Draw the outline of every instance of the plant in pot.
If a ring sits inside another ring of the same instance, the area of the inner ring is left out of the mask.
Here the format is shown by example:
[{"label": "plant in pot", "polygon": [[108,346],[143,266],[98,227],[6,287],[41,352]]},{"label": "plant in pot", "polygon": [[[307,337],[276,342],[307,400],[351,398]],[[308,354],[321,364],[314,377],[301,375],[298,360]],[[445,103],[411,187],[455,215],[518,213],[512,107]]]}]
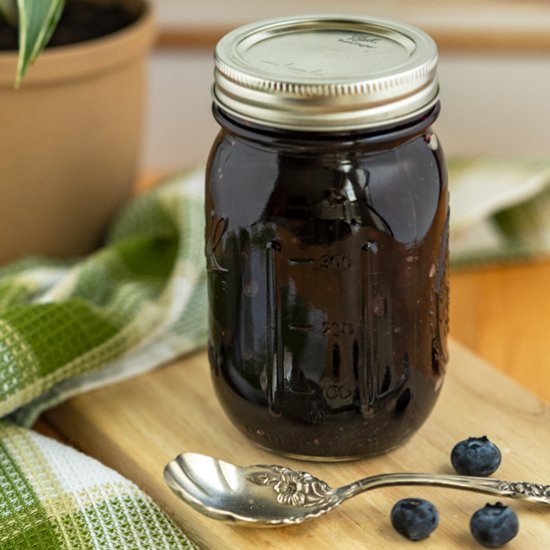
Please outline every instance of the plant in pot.
[{"label": "plant in pot", "polygon": [[[153,26],[150,6],[146,0],[0,0],[0,153],[0,263],[26,255],[46,255],[64,257],[87,253],[99,244],[106,225],[131,192],[136,178],[141,142],[146,85],[146,56],[152,42]],[[38,62],[26,73],[29,66],[39,56]]]}]

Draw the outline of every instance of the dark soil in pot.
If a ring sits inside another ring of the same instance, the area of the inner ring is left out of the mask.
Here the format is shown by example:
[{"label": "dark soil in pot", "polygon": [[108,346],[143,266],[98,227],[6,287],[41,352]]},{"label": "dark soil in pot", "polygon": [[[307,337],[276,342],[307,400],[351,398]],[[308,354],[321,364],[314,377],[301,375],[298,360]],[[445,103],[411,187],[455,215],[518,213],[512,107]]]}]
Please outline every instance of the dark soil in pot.
[{"label": "dark soil in pot", "polygon": [[[117,31],[129,25],[138,19],[143,12],[143,6],[136,2],[132,3],[122,0],[108,2],[104,0],[99,2],[81,0],[77,1],[67,0],[60,21],[49,43],[48,48],[81,42],[104,36]],[[4,21],[0,21],[0,50],[18,50],[18,32]]]}]

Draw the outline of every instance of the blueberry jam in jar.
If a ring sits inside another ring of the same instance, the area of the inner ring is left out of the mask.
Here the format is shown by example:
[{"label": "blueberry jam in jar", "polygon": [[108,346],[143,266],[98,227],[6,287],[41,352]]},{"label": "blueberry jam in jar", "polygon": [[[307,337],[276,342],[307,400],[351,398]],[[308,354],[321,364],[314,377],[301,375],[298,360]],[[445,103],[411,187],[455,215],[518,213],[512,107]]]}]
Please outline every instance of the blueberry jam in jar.
[{"label": "blueberry jam in jar", "polygon": [[206,187],[206,250],[209,291],[209,355],[215,388],[222,406],[235,425],[255,443],[274,452],[314,460],[342,460],[383,453],[403,443],[423,424],[438,397],[447,361],[448,301],[448,198],[446,172],[442,152],[431,126],[439,114],[436,46],[426,34],[412,27],[375,19],[327,16],[272,20],[242,27],[225,36],[217,46],[213,113],[221,128],[209,158]]}]

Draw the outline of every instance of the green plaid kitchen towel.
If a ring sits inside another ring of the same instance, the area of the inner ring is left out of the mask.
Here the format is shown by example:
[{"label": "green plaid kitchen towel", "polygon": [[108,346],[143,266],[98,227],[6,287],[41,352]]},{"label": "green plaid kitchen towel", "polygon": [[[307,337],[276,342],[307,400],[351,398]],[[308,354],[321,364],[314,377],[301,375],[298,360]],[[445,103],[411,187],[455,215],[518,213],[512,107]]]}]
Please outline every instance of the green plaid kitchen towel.
[{"label": "green plaid kitchen towel", "polygon": [[1,550],[114,549],[134,549],[155,550],[196,548],[189,540],[158,508],[151,500],[132,483],[98,462],[70,448],[25,428],[17,427],[5,422],[0,422],[0,546]]},{"label": "green plaid kitchen towel", "polygon": [[174,179],[133,202],[116,221],[104,248],[80,262],[68,263],[39,260],[25,261],[0,269],[0,418],[0,482],[0,549],[173,549],[194,547],[187,537],[133,484],[89,457],[20,426],[30,425],[43,410],[76,393],[144,371],[206,344],[206,295],[203,253],[203,174],[198,172]]}]

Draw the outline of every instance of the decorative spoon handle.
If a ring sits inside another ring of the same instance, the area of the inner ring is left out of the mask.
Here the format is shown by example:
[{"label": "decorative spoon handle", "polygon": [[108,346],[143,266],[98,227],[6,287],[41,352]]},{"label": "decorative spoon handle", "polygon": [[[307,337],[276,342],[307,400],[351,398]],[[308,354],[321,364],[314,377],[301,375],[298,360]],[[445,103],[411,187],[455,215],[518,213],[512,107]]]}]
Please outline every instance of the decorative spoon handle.
[{"label": "decorative spoon handle", "polygon": [[337,489],[337,494],[344,500],[366,491],[379,487],[403,485],[414,485],[435,486],[460,489],[506,497],[516,498],[541,503],[550,504],[550,486],[526,482],[512,482],[488,478],[451,475],[413,473],[396,473],[394,474],[385,474],[368,477]]}]

